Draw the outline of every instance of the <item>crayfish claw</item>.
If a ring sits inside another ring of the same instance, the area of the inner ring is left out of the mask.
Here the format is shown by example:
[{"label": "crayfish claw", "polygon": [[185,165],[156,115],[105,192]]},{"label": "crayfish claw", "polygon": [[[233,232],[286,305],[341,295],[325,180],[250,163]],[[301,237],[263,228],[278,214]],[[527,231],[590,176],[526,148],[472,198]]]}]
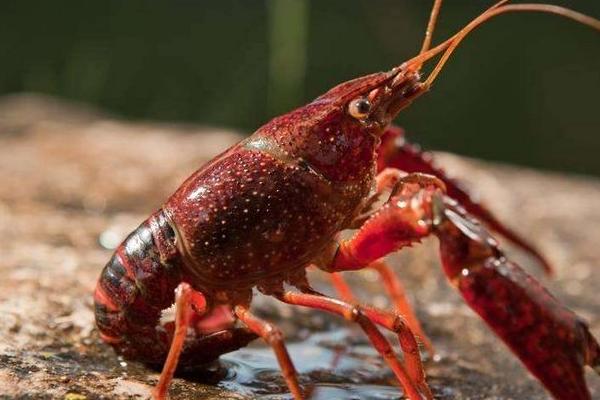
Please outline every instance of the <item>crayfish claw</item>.
[{"label": "crayfish claw", "polygon": [[540,265],[547,274],[551,275],[553,270],[549,262],[537,248],[525,238],[507,226],[496,217],[493,212],[471,195],[461,182],[453,178],[437,165],[434,157],[431,153],[425,152],[417,145],[409,142],[401,128],[391,125],[382,136],[382,143],[379,151],[378,168],[379,172],[386,168],[396,168],[408,173],[421,173],[435,176],[444,184],[442,191],[448,195],[447,200],[455,200],[471,215],[479,220],[493,231],[511,242],[538,261]]},{"label": "crayfish claw", "polygon": [[460,213],[447,208],[445,212],[446,220],[437,227],[436,235],[440,238],[441,253],[445,272],[468,304],[494,331],[511,349],[527,367],[557,399],[574,400],[589,400],[590,394],[585,383],[584,366],[588,365],[600,373],[600,347],[584,322],[555,298],[539,283],[514,263],[508,260],[497,246],[495,241],[483,227]]}]

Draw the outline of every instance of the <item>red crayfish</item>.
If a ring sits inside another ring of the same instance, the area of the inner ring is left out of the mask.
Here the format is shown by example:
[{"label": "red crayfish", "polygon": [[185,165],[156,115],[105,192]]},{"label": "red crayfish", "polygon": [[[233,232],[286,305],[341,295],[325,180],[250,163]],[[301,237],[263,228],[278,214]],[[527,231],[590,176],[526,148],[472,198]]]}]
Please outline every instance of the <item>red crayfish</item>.
[{"label": "red crayfish", "polygon": [[[153,396],[164,399],[177,366],[205,364],[260,337],[273,348],[290,391],[296,400],[305,398],[279,328],[255,316],[250,309],[253,287],[286,303],[323,310],[357,323],[397,377],[408,399],[432,398],[420,357],[417,338],[431,350],[431,346],[399,289],[399,282],[381,258],[432,234],[439,238],[442,263],[447,276],[468,303],[557,399],[591,399],[583,374],[586,364],[600,373],[600,347],[583,322],[505,255],[484,225],[531,253],[550,271],[549,265],[531,245],[507,228],[432,164],[432,160],[404,140],[402,130],[389,125],[399,112],[428,89],[455,48],[469,32],[493,16],[509,12],[536,11],[558,14],[600,30],[600,21],[564,8],[541,4],[507,4],[507,0],[497,3],[440,45],[430,48],[431,36],[442,0],[435,0],[421,54],[389,71],[371,74],[338,85],[309,104],[274,119],[193,173],[163,205],[124,240],[102,272],[95,293],[95,314],[100,336],[124,357],[164,367]],[[398,309],[393,312],[353,303],[351,291],[337,272],[374,268],[381,276]],[[312,265],[332,274],[333,282],[344,301],[323,295],[310,288],[305,270]],[[399,360],[379,327],[396,333],[404,356]],[[420,68],[426,61],[441,54],[439,62],[425,80],[421,80]],[[161,323],[161,313],[175,303],[175,325]],[[339,232],[350,229],[357,230],[349,240],[341,241]]]}]

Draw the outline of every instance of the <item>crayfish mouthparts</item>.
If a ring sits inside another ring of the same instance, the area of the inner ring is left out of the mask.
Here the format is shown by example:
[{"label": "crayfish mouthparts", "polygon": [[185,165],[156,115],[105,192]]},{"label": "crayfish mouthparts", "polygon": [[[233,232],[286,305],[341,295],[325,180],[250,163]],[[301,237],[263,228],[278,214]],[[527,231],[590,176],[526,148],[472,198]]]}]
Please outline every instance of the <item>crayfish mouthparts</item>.
[{"label": "crayfish mouthparts", "polygon": [[402,67],[398,67],[391,70],[390,74],[394,76],[390,83],[384,89],[389,92],[385,112],[389,121],[393,120],[400,112],[411,104],[418,97],[428,91],[428,87],[421,80],[421,74],[417,71],[411,71]]}]

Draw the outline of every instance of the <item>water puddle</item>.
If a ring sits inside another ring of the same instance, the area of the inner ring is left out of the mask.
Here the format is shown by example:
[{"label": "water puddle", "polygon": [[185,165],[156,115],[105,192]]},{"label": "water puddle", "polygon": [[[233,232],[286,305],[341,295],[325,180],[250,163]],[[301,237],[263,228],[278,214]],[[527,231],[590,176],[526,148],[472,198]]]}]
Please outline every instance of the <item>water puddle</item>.
[{"label": "water puddle", "polygon": [[[288,344],[288,349],[300,376],[301,383],[306,390],[310,391],[312,400],[348,399],[367,400],[389,400],[402,398],[402,389],[395,385],[395,379],[375,350],[370,347],[355,331],[341,329],[334,332],[312,334],[308,339],[302,342]],[[220,366],[226,375],[217,383],[221,387],[246,396],[272,400],[291,399],[283,380],[276,360],[270,348],[266,347],[249,347],[221,357]]]}]

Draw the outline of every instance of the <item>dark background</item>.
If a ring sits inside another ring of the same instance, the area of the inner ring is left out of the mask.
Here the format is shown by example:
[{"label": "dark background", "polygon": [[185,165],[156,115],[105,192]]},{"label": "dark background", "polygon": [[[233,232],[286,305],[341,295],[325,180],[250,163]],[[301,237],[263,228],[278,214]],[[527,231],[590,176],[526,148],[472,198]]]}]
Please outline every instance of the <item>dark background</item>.
[{"label": "dark background", "polygon": [[[45,93],[98,106],[124,118],[188,122],[231,127],[249,133],[272,117],[307,102],[335,84],[356,76],[389,68],[418,53],[431,2],[420,0],[341,0],[203,1],[199,0],[139,1],[130,0],[78,1],[0,1],[0,94],[28,91]],[[397,122],[411,132],[413,139],[428,148],[446,150],[477,157],[563,171],[600,175],[600,33],[556,16],[529,14],[500,16],[472,34],[451,59],[432,90],[401,115]],[[444,5],[434,42],[445,39],[489,5],[491,1],[452,1]],[[600,2],[589,0],[555,1],[600,19]]]}]

